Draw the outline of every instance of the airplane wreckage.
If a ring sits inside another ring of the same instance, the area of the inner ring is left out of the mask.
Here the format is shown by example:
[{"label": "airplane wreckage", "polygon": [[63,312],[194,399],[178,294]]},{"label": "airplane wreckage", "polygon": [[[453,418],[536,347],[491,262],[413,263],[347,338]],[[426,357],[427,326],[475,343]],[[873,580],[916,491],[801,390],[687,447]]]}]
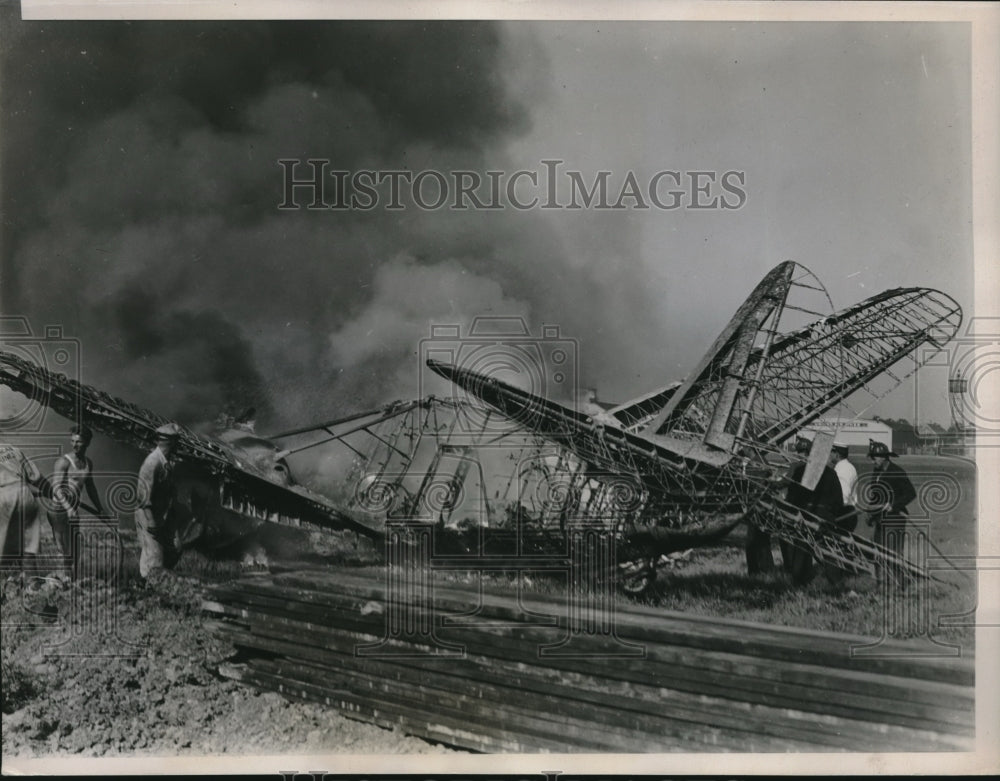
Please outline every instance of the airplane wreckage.
[{"label": "airplane wreckage", "polygon": [[[629,583],[649,585],[663,555],[716,542],[743,522],[806,550],[821,561],[851,572],[887,571],[901,579],[926,578],[926,572],[869,540],[833,529],[821,519],[786,502],[783,478],[795,458],[782,444],[825,413],[883,397],[954,338],[962,318],[961,307],[947,295],[928,288],[897,288],[835,312],[823,285],[802,266],[788,260],[770,271],[745,301],[686,379],[607,410],[566,406],[461,365],[428,360],[426,365],[461,391],[450,398],[425,397],[262,438],[240,424],[214,437],[183,428],[176,454],[182,478],[178,504],[188,516],[187,537],[218,546],[269,524],[355,533],[378,542],[393,519],[416,519],[435,525],[435,544],[484,545],[486,530],[531,529],[536,544],[577,522],[595,523],[614,534],[618,564]],[[20,356],[0,350],[0,383],[125,445],[148,449],[166,418],[52,372]],[[291,473],[299,453],[333,446],[341,456],[320,458],[339,488],[321,491],[296,483]],[[813,488],[829,452],[832,436],[817,435],[802,481]]]}]

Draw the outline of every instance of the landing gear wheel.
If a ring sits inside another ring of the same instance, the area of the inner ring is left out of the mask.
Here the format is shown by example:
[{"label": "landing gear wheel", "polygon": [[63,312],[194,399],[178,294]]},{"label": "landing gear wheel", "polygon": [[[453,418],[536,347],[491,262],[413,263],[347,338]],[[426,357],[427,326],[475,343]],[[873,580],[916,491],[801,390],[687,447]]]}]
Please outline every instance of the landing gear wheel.
[{"label": "landing gear wheel", "polygon": [[634,597],[644,596],[654,584],[657,575],[656,558],[650,558],[625,562],[618,565],[618,579],[619,587],[624,594]]}]

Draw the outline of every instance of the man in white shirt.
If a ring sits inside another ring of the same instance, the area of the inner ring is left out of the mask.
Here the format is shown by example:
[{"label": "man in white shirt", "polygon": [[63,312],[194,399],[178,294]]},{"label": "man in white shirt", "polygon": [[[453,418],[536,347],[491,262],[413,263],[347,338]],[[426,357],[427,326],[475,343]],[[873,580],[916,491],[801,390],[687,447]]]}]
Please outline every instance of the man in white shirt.
[{"label": "man in white shirt", "polygon": [[856,489],[858,478],[857,470],[848,459],[848,447],[843,443],[835,442],[831,450],[831,463],[840,482],[843,496],[844,513],[837,518],[836,523],[838,529],[847,532],[852,532],[856,529],[858,522],[858,517],[856,509]]},{"label": "man in white shirt", "polygon": [[82,570],[82,556],[80,532],[80,504],[85,491],[93,506],[89,510],[98,516],[103,515],[103,508],[93,478],[93,463],[86,453],[94,434],[87,426],[73,426],[70,433],[71,450],[57,459],[51,481],[53,492],[53,503],[48,509],[48,519],[53,531],[56,543],[64,562],[74,579],[80,577]]}]

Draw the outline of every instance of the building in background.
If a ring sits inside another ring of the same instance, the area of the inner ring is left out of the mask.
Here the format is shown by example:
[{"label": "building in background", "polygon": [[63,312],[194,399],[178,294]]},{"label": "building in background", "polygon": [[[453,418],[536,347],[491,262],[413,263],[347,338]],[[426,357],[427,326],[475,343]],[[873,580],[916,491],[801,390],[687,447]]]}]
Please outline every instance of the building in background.
[{"label": "building in background", "polygon": [[878,420],[835,418],[820,418],[813,422],[803,433],[810,438],[817,432],[830,432],[834,434],[837,441],[847,445],[852,452],[857,451],[867,452],[870,439],[884,443],[891,451],[893,447],[893,430],[889,425]]}]

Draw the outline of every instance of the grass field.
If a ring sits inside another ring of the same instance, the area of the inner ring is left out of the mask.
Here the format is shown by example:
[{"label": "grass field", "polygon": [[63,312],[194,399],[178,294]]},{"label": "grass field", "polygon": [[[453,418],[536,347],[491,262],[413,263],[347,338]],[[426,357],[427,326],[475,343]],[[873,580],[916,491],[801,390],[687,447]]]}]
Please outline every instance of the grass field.
[{"label": "grass field", "polygon": [[[865,575],[829,579],[823,571],[806,587],[793,586],[783,572],[754,576],[746,574],[743,526],[715,545],[691,551],[670,567],[662,567],[651,589],[640,597],[618,596],[622,600],[697,614],[879,637],[885,635],[886,613],[893,600],[910,599],[910,605],[926,612],[930,628],[929,636],[933,641],[960,645],[963,656],[974,654],[974,632],[970,626],[952,625],[971,622],[971,618],[960,618],[976,608],[974,573],[963,574],[948,568],[939,557],[938,563],[946,568],[934,572],[935,579],[902,595],[894,592],[887,596],[873,577]],[[913,525],[926,524],[930,539],[940,552],[931,551],[932,556],[942,555],[953,561],[976,554],[976,471],[973,462],[953,457],[905,456],[897,459],[914,483],[919,498],[908,508]],[[523,573],[519,588],[531,594],[559,594],[565,591],[566,575],[547,576],[537,572]],[[515,590],[518,577],[510,576],[483,575],[482,580],[489,588]],[[476,586],[481,579],[477,575],[443,576],[450,581]],[[871,462],[855,459],[861,480],[871,471]],[[856,533],[870,540],[872,532],[863,519]],[[780,552],[774,544],[775,561],[780,564]],[[959,617],[949,623],[947,616]]]},{"label": "grass field", "polygon": [[[716,546],[693,551],[689,560],[662,575],[643,601],[669,609],[785,625],[877,636],[883,635],[887,600],[875,579],[869,576],[852,576],[835,583],[822,574],[806,587],[793,587],[783,574],[750,577],[745,570],[742,529],[737,530]],[[903,456],[897,460],[910,476],[919,497],[909,508],[913,524],[928,524],[930,541],[951,561],[976,554],[976,472],[974,463],[959,458],[930,456]],[[974,633],[970,626],[953,626],[946,616],[966,614],[976,607],[974,573],[961,574],[939,561],[946,568],[933,572],[937,579],[928,582],[924,607],[929,612],[931,636],[937,641],[960,644],[963,655],[972,655]],[[871,462],[856,460],[861,480],[871,471]],[[870,539],[872,529],[862,520],[856,533]],[[781,560],[775,545],[775,561]],[[910,599],[922,599],[919,593]],[[901,598],[894,593],[889,599]]]}]

